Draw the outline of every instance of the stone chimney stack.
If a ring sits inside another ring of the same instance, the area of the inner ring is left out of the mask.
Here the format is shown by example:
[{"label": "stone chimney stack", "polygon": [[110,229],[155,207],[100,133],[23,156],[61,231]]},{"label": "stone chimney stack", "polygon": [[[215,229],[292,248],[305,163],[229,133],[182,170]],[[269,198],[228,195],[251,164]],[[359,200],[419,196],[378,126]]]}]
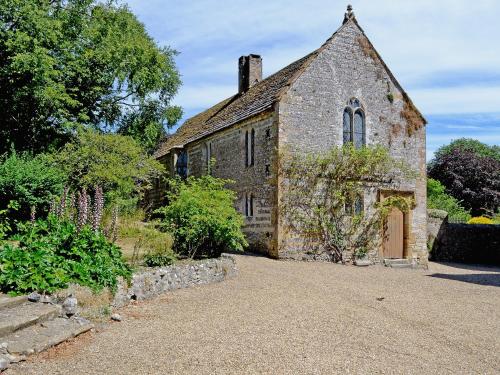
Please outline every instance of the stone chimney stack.
[{"label": "stone chimney stack", "polygon": [[241,56],[239,59],[239,93],[241,94],[247,91],[251,87],[262,80],[262,59],[260,55],[251,54],[247,56]]}]

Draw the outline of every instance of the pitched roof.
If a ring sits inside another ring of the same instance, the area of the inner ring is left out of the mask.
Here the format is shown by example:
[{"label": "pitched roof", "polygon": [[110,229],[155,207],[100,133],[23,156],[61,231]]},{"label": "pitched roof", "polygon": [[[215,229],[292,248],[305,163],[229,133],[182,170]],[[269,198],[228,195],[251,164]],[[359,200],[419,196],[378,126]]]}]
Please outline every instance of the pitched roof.
[{"label": "pitched roof", "polygon": [[290,85],[294,78],[311,59],[316,55],[317,51],[315,51],[296,61],[272,75],[254,85],[242,94],[238,94],[226,99],[205,111],[189,119],[171,136],[163,142],[153,156],[158,158],[167,154],[172,148],[181,147],[188,143],[203,137],[214,132],[230,126],[240,121],[262,112],[272,107],[279,98],[280,94]]},{"label": "pitched roof", "polygon": [[[350,23],[354,23],[365,36],[364,32],[354,16],[346,21],[321,47],[270,76],[251,87],[244,93],[235,95],[224,100],[212,107],[185,121],[183,125],[172,135],[165,139],[152,157],[159,158],[165,155],[173,148],[182,147],[188,143],[194,141],[214,132],[233,125],[238,122],[271,108],[274,104],[304,69],[328,44],[340,31]],[[404,99],[425,125],[427,121],[413,103],[374,47],[368,38],[365,38],[396,86],[401,90]]]}]

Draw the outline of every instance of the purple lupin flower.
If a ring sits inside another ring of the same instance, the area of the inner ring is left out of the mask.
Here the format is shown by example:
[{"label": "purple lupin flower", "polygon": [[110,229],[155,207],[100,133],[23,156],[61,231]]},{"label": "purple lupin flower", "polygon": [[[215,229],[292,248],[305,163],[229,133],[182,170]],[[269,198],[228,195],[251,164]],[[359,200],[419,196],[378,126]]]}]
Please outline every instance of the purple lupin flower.
[{"label": "purple lupin flower", "polygon": [[88,218],[88,208],[87,193],[85,188],[83,188],[78,194],[78,211],[77,226],[78,230],[82,230],[80,229],[85,225],[86,225]]},{"label": "purple lupin flower", "polygon": [[87,220],[85,224],[87,224],[92,225],[93,209],[93,204],[92,199],[90,194],[87,194]]},{"label": "purple lupin flower", "polygon": [[95,188],[94,202],[93,211],[93,221],[92,226],[93,230],[97,233],[100,227],[103,213],[104,204],[104,200],[103,191],[101,187],[96,185]]},{"label": "purple lupin flower", "polygon": [[56,214],[56,203],[55,198],[53,198],[50,203],[49,208],[49,215],[52,214]]},{"label": "purple lupin flower", "polygon": [[68,218],[70,222],[74,223],[75,217],[75,195],[74,193],[70,193],[68,200],[68,206],[67,210],[68,214]]}]

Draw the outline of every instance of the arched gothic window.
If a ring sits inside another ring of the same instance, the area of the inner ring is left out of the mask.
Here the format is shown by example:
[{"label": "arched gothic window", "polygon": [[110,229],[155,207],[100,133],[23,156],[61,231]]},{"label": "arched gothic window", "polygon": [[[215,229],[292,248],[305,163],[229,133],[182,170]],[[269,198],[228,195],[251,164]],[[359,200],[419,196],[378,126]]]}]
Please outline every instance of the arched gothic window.
[{"label": "arched gothic window", "polygon": [[354,144],[355,148],[359,148],[363,147],[366,143],[366,136],[365,119],[364,114],[358,99],[351,99],[348,105],[345,109],[343,115],[343,144],[350,142]]}]

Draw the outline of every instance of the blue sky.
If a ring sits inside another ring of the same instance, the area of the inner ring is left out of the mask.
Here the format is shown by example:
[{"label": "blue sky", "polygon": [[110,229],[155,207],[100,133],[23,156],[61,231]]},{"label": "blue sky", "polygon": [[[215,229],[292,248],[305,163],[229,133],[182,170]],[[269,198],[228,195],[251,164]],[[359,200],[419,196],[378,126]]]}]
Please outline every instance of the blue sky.
[{"label": "blue sky", "polygon": [[[460,137],[471,137],[490,144],[500,144],[500,27],[498,17],[500,13],[500,2],[496,0],[430,0],[408,1],[380,0],[352,0],[352,4],[359,23],[402,85],[429,122],[427,129],[428,160],[438,147]],[[177,62],[184,83],[174,102],[183,107],[187,118],[234,94],[237,90],[237,60],[239,56],[254,53],[262,55],[265,77],[317,48],[340,26],[348,0],[252,0],[198,0],[194,1],[154,0],[127,0],[132,10],[145,25],[147,30],[160,45],[168,45],[180,52]]]}]

